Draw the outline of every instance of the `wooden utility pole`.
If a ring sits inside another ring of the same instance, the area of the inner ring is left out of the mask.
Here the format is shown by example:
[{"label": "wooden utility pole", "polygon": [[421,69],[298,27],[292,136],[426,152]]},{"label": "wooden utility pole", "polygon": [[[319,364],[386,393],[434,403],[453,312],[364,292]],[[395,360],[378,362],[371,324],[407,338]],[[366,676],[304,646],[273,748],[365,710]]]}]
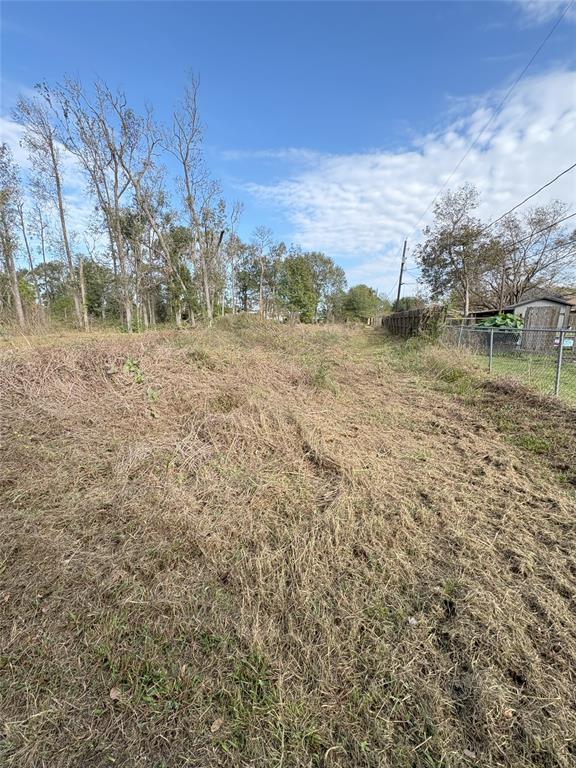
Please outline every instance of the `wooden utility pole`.
[{"label": "wooden utility pole", "polygon": [[504,295],[505,287],[506,267],[504,263],[503,263],[502,267],[500,288],[499,301],[499,312],[502,313],[504,308]]},{"label": "wooden utility pole", "polygon": [[404,241],[402,256],[400,271],[398,286],[397,296],[394,309],[398,310],[401,294],[403,274],[406,258],[407,240]]}]

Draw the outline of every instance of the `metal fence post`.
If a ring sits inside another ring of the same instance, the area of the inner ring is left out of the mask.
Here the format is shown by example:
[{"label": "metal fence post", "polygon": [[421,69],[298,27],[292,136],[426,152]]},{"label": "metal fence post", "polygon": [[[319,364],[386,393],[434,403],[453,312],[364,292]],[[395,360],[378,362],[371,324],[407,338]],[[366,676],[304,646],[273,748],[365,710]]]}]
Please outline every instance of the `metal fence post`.
[{"label": "metal fence post", "polygon": [[561,372],[563,352],[565,330],[559,330],[559,345],[558,350],[556,372],[554,393],[557,397],[560,393],[561,377]]},{"label": "metal fence post", "polygon": [[488,369],[489,373],[492,373],[493,361],[493,350],[494,332],[494,328],[490,329],[489,353],[489,365]]}]

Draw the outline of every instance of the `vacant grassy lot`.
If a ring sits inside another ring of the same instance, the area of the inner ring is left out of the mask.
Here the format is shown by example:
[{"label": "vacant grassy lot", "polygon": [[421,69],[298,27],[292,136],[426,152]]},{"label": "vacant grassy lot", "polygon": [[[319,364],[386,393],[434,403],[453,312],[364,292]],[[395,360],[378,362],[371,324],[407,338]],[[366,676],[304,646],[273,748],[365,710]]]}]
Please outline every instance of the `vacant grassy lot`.
[{"label": "vacant grassy lot", "polygon": [[0,669],[0,765],[12,768],[197,767],[227,766],[437,768],[441,767],[572,768],[576,761],[576,412],[514,388],[477,378],[468,365],[429,350],[398,347],[367,331],[344,328],[288,328],[241,322],[206,331],[125,336],[6,348],[0,353]]}]

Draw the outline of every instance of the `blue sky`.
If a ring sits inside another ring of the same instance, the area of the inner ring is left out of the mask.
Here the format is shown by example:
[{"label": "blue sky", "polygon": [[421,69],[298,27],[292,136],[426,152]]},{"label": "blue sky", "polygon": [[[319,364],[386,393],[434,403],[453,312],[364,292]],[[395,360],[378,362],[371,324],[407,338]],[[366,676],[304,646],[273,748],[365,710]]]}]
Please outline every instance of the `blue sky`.
[{"label": "blue sky", "polygon": [[[351,282],[365,280],[388,292],[391,288],[400,244],[466,147],[466,142],[537,47],[564,4],[531,0],[525,3],[511,2],[231,2],[192,3],[182,2],[4,2],[2,6],[2,118],[8,140],[14,135],[8,120],[17,92],[40,80],[55,81],[67,72],[87,81],[97,76],[124,89],[136,108],[151,102],[159,119],[168,119],[190,69],[201,76],[200,102],[208,163],[230,200],[240,199],[246,204],[241,229],[246,237],[257,224],[269,224],[278,237],[325,251],[345,266]],[[484,212],[496,214],[569,164],[574,155],[575,70],[575,25],[572,11],[545,46],[484,144],[453,181],[472,180],[485,192]],[[576,200],[573,179],[554,192],[573,204]]]}]

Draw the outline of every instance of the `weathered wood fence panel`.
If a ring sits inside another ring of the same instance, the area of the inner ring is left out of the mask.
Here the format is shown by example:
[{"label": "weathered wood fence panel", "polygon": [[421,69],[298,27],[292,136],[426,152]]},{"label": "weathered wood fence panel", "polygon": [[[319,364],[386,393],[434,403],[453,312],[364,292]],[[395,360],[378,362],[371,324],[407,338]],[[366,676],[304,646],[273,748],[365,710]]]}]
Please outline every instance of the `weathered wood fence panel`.
[{"label": "weathered wood fence panel", "polygon": [[522,335],[522,348],[527,351],[546,353],[550,353],[554,351],[554,344],[555,334],[551,334],[546,332],[542,333],[540,329],[552,329],[557,328],[559,323],[560,311],[558,307],[529,307],[526,312],[524,319],[524,332]]},{"label": "weathered wood fence panel", "polygon": [[423,333],[433,333],[438,329],[439,325],[445,321],[446,317],[446,308],[442,306],[431,306],[429,307],[409,310],[393,313],[382,318],[382,326],[391,334],[400,336],[405,338]]}]

